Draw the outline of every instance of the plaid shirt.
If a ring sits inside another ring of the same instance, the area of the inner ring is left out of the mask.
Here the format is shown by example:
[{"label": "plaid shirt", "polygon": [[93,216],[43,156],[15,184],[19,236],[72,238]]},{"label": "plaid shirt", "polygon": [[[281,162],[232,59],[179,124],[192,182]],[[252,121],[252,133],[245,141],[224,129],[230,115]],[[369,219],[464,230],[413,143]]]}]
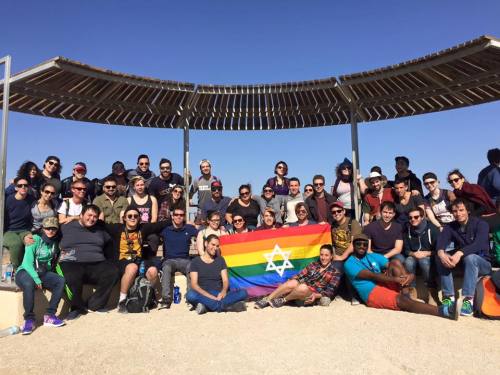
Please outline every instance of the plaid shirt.
[{"label": "plaid shirt", "polygon": [[336,291],[340,283],[342,273],[334,267],[333,262],[326,269],[321,272],[321,264],[318,260],[311,263],[292,278],[295,279],[301,283],[304,283],[308,286],[316,290],[316,292],[322,295],[333,299]]}]

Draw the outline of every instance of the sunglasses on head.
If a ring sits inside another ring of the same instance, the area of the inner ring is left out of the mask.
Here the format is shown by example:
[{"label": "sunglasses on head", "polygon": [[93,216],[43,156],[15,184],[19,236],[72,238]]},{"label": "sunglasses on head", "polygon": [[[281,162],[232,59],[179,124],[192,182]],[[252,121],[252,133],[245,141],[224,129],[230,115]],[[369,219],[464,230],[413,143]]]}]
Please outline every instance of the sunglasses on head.
[{"label": "sunglasses on head", "polygon": [[17,184],[16,187],[21,188],[26,188],[30,185],[26,184]]}]

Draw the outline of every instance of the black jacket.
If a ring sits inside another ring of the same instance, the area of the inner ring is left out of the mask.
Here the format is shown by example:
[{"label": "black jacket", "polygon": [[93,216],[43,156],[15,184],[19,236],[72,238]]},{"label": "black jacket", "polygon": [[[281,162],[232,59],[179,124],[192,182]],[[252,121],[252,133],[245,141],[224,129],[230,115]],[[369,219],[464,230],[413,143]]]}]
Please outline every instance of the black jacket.
[{"label": "black jacket", "polygon": [[[309,213],[309,217],[316,221],[317,222],[319,222],[318,217],[316,198],[314,194],[313,195],[307,198],[305,202],[306,206],[308,207]],[[327,205],[327,222],[331,222],[332,219],[330,210],[329,208],[330,204],[336,201],[336,198],[334,197],[330,194],[325,191],[326,192],[324,192]]]}]

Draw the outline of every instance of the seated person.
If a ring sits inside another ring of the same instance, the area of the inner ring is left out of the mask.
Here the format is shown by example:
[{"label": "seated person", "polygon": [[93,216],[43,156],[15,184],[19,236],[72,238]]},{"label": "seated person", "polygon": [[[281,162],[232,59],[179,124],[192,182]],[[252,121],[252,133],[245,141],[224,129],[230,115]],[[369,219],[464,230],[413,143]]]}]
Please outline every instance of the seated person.
[{"label": "seated person", "polygon": [[149,248],[146,243],[146,238],[151,234],[159,234],[167,225],[171,224],[170,220],[157,223],[140,223],[140,212],[134,206],[126,208],[123,217],[125,224],[105,224],[106,229],[113,239],[114,249],[113,254],[118,257],[118,267],[121,275],[120,290],[118,309],[118,313],[127,313],[125,302],[127,294],[135,279],[138,273],[141,262],[144,262],[145,272],[145,276],[153,286],[159,281],[157,269],[152,258],[156,255]]},{"label": "seated person", "polygon": [[221,215],[221,225],[225,226],[226,224],[225,216],[228,207],[231,202],[231,198],[223,196],[223,187],[221,181],[215,181],[211,183],[211,198],[205,201],[205,202],[201,207],[199,204],[199,208],[201,208],[201,219],[204,220],[208,217],[210,212],[219,212]]},{"label": "seated person", "polygon": [[305,305],[313,305],[318,299],[321,306],[328,306],[335,296],[338,287],[341,279],[342,273],[333,262],[333,250],[332,246],[328,244],[323,244],[320,249],[319,261],[312,262],[301,271],[290,279],[281,285],[268,296],[258,300],[255,304],[255,308],[260,309],[264,308],[270,305],[275,308],[281,307],[288,302],[295,300],[303,300]]},{"label": "seated person", "polygon": [[[235,307],[234,305],[246,299],[248,293],[244,290],[237,290],[229,291],[229,281],[226,263],[223,257],[216,255],[220,253],[218,235],[210,234],[204,242],[205,250],[203,255],[192,260],[190,267],[190,271],[191,289],[187,292],[186,297],[187,301],[196,307],[196,313],[202,314],[208,311],[218,311],[216,312],[228,311]],[[244,303],[242,307],[244,311]]]},{"label": "seated person", "polygon": [[297,221],[285,225],[285,227],[290,227],[303,226],[317,224],[317,222],[312,219],[309,219],[309,212],[307,206],[304,202],[300,202],[296,204],[295,209],[295,213],[297,217]]},{"label": "seated person", "polygon": [[[460,313],[463,316],[471,316],[473,312],[473,300],[478,276],[491,274],[491,267],[489,249],[488,224],[480,218],[470,215],[468,204],[464,199],[458,198],[450,205],[455,221],[445,226],[443,230],[438,236],[436,265],[438,274],[440,278],[443,295],[443,305],[449,305],[455,302],[455,292],[452,271],[460,262],[464,265],[464,276],[462,292],[463,301]],[[450,251],[449,246],[453,241],[454,249]]]},{"label": "seated person", "polygon": [[[411,209],[408,213],[409,224],[404,231],[403,240],[403,249],[405,257],[404,266],[409,273],[416,274],[417,265],[420,269],[425,282],[430,292],[430,297],[436,298],[437,294],[437,290],[435,270],[431,273],[432,264],[434,260],[436,242],[439,233],[439,229],[424,217],[424,211],[419,207]],[[417,300],[416,280],[413,280],[410,285],[409,290],[410,297]]]},{"label": "seated person", "polygon": [[369,241],[367,236],[363,234],[359,234],[354,237],[353,242],[354,252],[344,264],[345,273],[365,304],[369,307],[396,310],[400,310],[443,317],[456,320],[458,315],[455,303],[448,305],[434,306],[413,300],[406,294],[402,293],[401,287],[407,287],[414,280],[414,275],[407,273],[399,259],[390,261],[385,257],[379,254],[373,253],[368,253],[368,246]]},{"label": "seated person", "polygon": [[346,216],[346,211],[343,202],[339,201],[335,201],[330,206],[330,212],[333,219],[331,226],[332,243],[334,250],[334,261],[342,262],[346,260],[352,252],[352,240],[353,236],[362,232],[362,228],[358,221]]},{"label": "seated person", "polygon": [[270,229],[277,229],[283,226],[282,225],[282,224],[276,221],[276,214],[274,210],[270,207],[266,207],[264,211],[263,218],[263,222],[260,226],[256,228],[256,231]]},{"label": "seated person", "polygon": [[204,254],[204,243],[210,234],[214,234],[218,237],[220,237],[227,234],[226,228],[222,225],[221,220],[223,215],[217,211],[209,212],[207,219],[208,225],[202,229],[199,230],[197,237],[196,244],[198,252],[200,256]]},{"label": "seated person", "polygon": [[[96,225],[100,212],[99,208],[94,205],[88,205],[83,207],[79,220],[61,226],[62,238],[60,243],[61,253],[59,264],[71,293],[71,310],[67,317],[69,321],[87,313],[87,308],[92,311],[98,311],[104,309],[114,286],[119,277],[118,269],[114,263],[105,257],[105,248],[112,244],[111,238],[107,232]],[[83,283],[95,284],[95,291],[88,300],[86,305],[82,298]]]},{"label": "seated person", "polygon": [[276,195],[272,187],[266,184],[263,187],[261,196],[256,195],[252,195],[252,199],[253,199],[259,203],[261,214],[264,215],[266,208],[270,208],[274,211],[275,215],[275,221],[279,223],[279,224],[283,224],[282,215],[286,196],[282,195]]},{"label": "seated person", "polygon": [[248,233],[252,231],[247,226],[246,220],[242,214],[238,212],[236,212],[232,214],[232,225],[228,228],[227,233],[230,234],[235,234]]},{"label": "seated person", "polygon": [[105,223],[112,224],[121,223],[124,210],[128,207],[128,202],[126,198],[118,194],[117,186],[118,187],[117,181],[113,176],[108,176],[103,181],[103,193],[94,199],[93,203],[100,208],[101,212],[99,219],[104,221]]},{"label": "seated person", "polygon": [[83,181],[77,180],[71,183],[71,187],[72,197],[64,199],[60,206],[58,210],[58,216],[59,222],[61,226],[74,221],[79,221],[83,206],[85,202],[86,197],[87,187]]},{"label": "seated person", "polygon": [[64,278],[52,271],[58,251],[58,243],[59,239],[58,232],[59,225],[56,217],[48,217],[43,220],[41,233],[33,235],[34,243],[26,247],[25,254],[21,265],[16,272],[15,283],[23,290],[24,324],[22,331],[23,335],[31,334],[35,327],[34,301],[35,295],[35,289],[40,289],[45,288],[51,290],[51,298],[44,319],[44,326],[60,327],[66,324],[56,316],[56,311],[64,290]]},{"label": "seated person", "polygon": [[[408,211],[414,208],[419,207],[423,210],[425,210],[424,200],[421,195],[413,195],[411,191],[409,191],[408,184],[408,180],[404,178],[399,178],[394,181],[394,201],[396,208],[396,222],[400,223],[403,227],[407,225],[409,221],[408,218]],[[432,215],[432,213],[428,213]]]},{"label": "seated person", "polygon": [[369,248],[368,252],[372,252],[380,254],[390,260],[397,259],[404,263],[404,256],[401,254],[403,246],[402,231],[402,226],[394,221],[394,218],[396,214],[395,204],[390,201],[383,201],[380,207],[381,213],[381,218],[369,224],[364,229],[364,233],[369,237]]},{"label": "seated person", "polygon": [[161,283],[162,285],[162,300],[159,307],[168,309],[171,307],[172,299],[171,295],[173,275],[179,271],[187,277],[187,288],[189,291],[190,283],[189,267],[190,263],[189,252],[191,242],[191,238],[197,236],[197,230],[193,225],[185,223],[185,208],[178,207],[174,209],[172,216],[172,224],[165,227],[161,233],[164,241],[163,248],[163,257],[162,270],[163,274]]}]

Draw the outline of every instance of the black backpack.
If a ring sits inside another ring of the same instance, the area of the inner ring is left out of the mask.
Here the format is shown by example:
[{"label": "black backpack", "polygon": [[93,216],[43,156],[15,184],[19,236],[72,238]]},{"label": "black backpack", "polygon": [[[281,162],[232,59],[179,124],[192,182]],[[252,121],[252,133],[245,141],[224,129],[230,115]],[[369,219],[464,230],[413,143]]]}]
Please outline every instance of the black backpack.
[{"label": "black backpack", "polygon": [[138,276],[129,290],[125,304],[126,308],[129,313],[136,313],[149,312],[150,309],[154,307],[156,302],[155,297],[155,293],[154,289],[149,281],[146,277],[142,276]]}]

